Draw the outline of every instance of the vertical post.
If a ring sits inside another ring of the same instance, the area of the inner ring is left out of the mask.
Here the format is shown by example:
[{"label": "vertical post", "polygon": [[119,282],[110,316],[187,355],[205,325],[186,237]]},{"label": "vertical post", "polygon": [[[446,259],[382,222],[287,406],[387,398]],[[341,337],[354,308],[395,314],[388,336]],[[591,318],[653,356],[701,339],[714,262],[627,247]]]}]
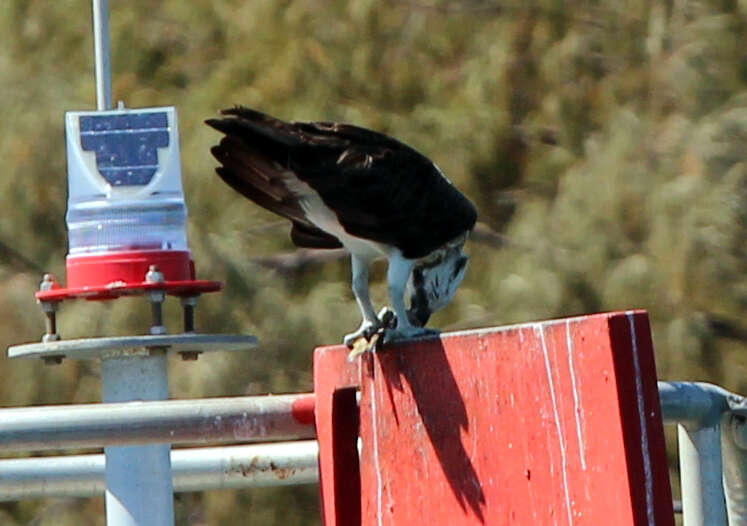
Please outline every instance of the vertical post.
[{"label": "vertical post", "polygon": [[[174,526],[173,492],[169,443],[143,446],[111,446],[105,448],[106,466],[106,509],[108,526]],[[166,351],[152,351],[150,355],[129,355],[104,358],[102,362],[102,385],[104,402],[119,402],[139,400],[165,400],[168,396]]]},{"label": "vertical post", "polygon": [[721,432],[717,413],[715,422],[703,422],[701,427],[678,424],[678,437],[684,526],[726,526],[726,514],[722,481],[722,465]]},{"label": "vertical post", "polygon": [[92,0],[94,37],[95,68],[97,109],[101,111],[113,109],[112,99],[111,76],[110,48],[109,29],[108,21],[109,17],[108,0]]},{"label": "vertical post", "polygon": [[[724,468],[724,486],[728,520],[730,525],[747,524],[747,419],[745,415],[726,413],[722,422],[722,441]],[[742,401],[742,406],[747,408],[747,402]]]}]

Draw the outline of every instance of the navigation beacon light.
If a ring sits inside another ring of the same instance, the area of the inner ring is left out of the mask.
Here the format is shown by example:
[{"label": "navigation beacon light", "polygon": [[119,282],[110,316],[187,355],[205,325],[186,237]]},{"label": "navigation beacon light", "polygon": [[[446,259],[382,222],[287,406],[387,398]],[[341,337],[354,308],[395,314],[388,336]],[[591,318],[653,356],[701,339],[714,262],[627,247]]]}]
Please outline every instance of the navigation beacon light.
[{"label": "navigation beacon light", "polygon": [[123,285],[143,282],[150,267],[156,265],[166,281],[179,281],[195,279],[187,242],[186,227],[187,210],[182,189],[176,108],[120,109],[111,111],[79,111],[66,113],[66,127],[69,195],[66,219],[69,235],[69,250],[67,258],[67,287],[71,289]]}]

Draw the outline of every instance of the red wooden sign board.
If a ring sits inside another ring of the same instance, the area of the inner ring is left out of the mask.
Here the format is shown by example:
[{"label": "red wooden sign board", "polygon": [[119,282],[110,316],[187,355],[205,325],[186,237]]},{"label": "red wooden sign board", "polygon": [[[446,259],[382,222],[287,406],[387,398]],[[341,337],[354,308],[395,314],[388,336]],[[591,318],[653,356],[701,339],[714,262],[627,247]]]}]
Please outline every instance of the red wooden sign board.
[{"label": "red wooden sign board", "polygon": [[349,363],[345,346],[325,347],[315,350],[314,373],[323,512],[325,526],[506,525],[674,526],[673,511],[649,322],[645,311],[602,314],[505,327],[445,334],[438,338],[396,345]]}]

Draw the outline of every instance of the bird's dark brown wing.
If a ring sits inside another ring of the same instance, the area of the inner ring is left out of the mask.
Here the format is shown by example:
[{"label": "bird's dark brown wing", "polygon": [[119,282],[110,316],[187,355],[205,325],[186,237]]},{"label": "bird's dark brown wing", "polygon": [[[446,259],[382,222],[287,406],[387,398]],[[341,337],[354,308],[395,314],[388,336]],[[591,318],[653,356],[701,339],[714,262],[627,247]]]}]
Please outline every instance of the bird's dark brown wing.
[{"label": "bird's dark brown wing", "polygon": [[412,148],[388,136],[369,130],[350,125],[327,123],[297,123],[306,132],[333,138],[343,146],[320,156],[320,148],[313,151],[298,149],[288,163],[295,173],[317,191],[326,205],[334,211],[345,230],[355,236],[398,247],[406,258],[420,258],[474,227],[477,215],[473,204],[450,183],[430,160]]},{"label": "bird's dark brown wing", "polygon": [[338,239],[321,230],[308,220],[298,201],[298,197],[287,188],[282,167],[235,135],[228,135],[210,150],[222,166],[215,169],[223,181],[240,193],[260,206],[292,221],[291,240],[298,246],[308,248],[339,248],[343,246]]},{"label": "bird's dark brown wing", "polygon": [[475,207],[440,172],[430,160],[412,148],[384,134],[351,125],[328,123],[287,123],[252,110],[238,108],[227,111],[228,117],[206,122],[227,135],[212,152],[223,165],[218,172],[226,182],[256,203],[294,221],[297,239],[304,239],[309,230],[325,234],[309,221],[294,194],[286,183],[291,177],[308,185],[335,214],[345,231],[354,236],[398,247],[408,259],[422,257],[473,227],[476,220]]}]

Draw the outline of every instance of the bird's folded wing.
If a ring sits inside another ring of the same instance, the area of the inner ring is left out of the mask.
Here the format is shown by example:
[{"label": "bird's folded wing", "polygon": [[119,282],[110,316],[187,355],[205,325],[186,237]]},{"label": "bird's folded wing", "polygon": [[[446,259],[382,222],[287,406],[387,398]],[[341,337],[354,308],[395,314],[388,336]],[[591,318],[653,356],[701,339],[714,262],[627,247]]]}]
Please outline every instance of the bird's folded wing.
[{"label": "bird's folded wing", "polygon": [[320,159],[318,155],[306,157],[300,152],[291,162],[295,173],[318,193],[325,204],[334,211],[343,228],[351,235],[394,246],[400,249],[405,257],[412,258],[422,257],[472,228],[476,220],[476,208],[440,172],[432,162],[414,150],[393,140],[376,143],[353,142],[333,159]]},{"label": "bird's folded wing", "polygon": [[222,112],[228,117],[206,121],[209,125],[227,135],[211,152],[222,163],[217,172],[229,185],[259,205],[293,221],[292,239],[301,246],[340,246],[337,238],[321,230],[309,220],[301,202],[311,207],[307,193],[313,191],[335,215],[342,228],[352,236],[398,247],[406,258],[420,258],[473,228],[476,220],[475,207],[443,175],[431,161],[414,149],[386,135],[352,125],[322,122],[288,123],[248,108],[236,108]]},{"label": "bird's folded wing", "polygon": [[317,228],[307,220],[303,210],[300,206],[297,197],[288,189],[283,180],[281,171],[265,157],[259,154],[235,137],[228,136],[222,139],[220,144],[212,148],[212,154],[223,164],[215,170],[221,178],[231,187],[260,206],[292,221],[291,239],[297,246],[307,248],[338,248],[342,246],[338,239]]}]

